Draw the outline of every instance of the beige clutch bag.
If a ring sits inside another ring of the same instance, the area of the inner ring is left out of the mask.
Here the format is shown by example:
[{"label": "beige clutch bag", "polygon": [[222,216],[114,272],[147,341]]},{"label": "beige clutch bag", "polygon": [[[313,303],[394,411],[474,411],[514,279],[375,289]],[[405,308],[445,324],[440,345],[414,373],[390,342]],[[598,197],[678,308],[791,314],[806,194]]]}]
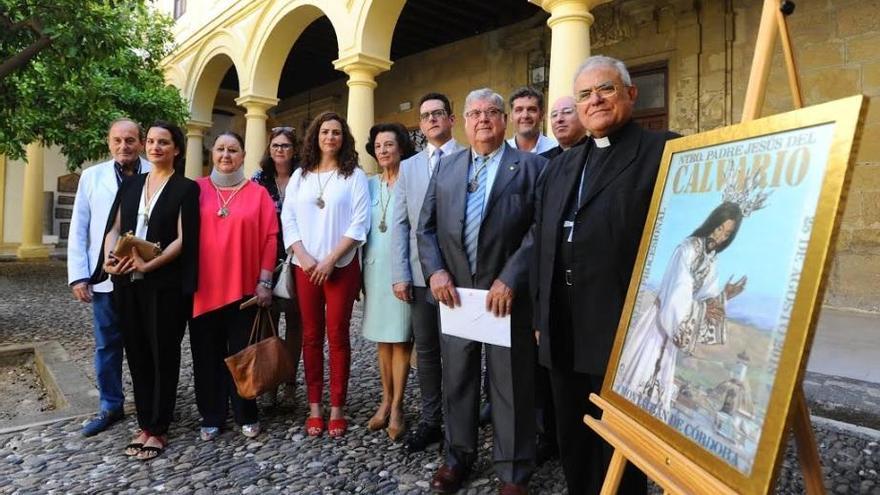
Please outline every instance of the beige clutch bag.
[{"label": "beige clutch bag", "polygon": [[133,233],[129,231],[118,238],[113,251],[119,257],[127,256],[131,253],[131,249],[135,248],[140,256],[145,261],[149,261],[155,258],[161,254],[162,250],[159,243],[151,243],[143,239],[136,237]]}]

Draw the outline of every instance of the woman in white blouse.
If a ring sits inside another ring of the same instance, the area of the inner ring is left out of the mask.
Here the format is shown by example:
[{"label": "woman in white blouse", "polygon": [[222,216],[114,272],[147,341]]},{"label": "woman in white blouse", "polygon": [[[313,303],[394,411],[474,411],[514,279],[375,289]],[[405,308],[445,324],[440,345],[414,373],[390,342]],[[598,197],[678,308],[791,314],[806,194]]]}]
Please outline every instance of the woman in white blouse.
[{"label": "woman in white blouse", "polygon": [[369,225],[369,190],[366,176],[359,166],[352,136],[346,120],[334,112],[325,112],[316,117],[306,132],[303,145],[301,165],[289,179],[281,214],[285,248],[294,255],[297,295],[301,311],[303,342],[303,363],[310,413],[305,425],[307,433],[312,436],[321,435],[325,427],[321,402],[323,387],[323,348],[325,329],[329,346],[330,394],[331,409],[327,429],[330,436],[336,437],[344,435],[348,425],[344,415],[351,359],[349,324],[353,303],[361,284],[360,266],[356,254],[357,248],[365,241]]}]

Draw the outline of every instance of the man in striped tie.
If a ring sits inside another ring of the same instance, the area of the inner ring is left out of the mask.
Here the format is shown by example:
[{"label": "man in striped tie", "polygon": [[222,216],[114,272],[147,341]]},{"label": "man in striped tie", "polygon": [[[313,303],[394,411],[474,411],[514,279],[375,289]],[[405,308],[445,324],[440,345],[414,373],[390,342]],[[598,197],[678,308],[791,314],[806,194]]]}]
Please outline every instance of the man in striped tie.
[{"label": "man in striped tie", "polygon": [[531,329],[531,309],[528,295],[528,266],[532,243],[529,231],[533,219],[536,185],[545,161],[542,157],[518,151],[505,143],[504,136],[507,118],[502,97],[488,88],[472,91],[466,98],[464,116],[469,148],[449,156],[431,178],[420,217],[417,238],[421,264],[433,299],[452,308],[459,303],[456,287],[487,289],[486,308],[497,316],[511,315],[511,347],[498,346],[445,334],[441,335],[441,351],[443,362],[443,396],[446,446],[445,463],[434,476],[431,489],[439,493],[454,493],[460,488],[470,472],[477,453],[478,415],[482,347],[486,347],[494,432],[493,462],[501,483],[500,494],[528,494],[527,486],[534,468],[535,438],[533,374],[535,345]]}]

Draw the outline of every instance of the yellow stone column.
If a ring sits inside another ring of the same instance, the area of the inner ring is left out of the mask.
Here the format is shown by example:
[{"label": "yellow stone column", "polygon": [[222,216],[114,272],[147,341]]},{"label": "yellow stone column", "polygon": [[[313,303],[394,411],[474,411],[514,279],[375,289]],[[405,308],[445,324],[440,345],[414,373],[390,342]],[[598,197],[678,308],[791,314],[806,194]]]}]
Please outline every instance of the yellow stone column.
[{"label": "yellow stone column", "polygon": [[43,190],[44,150],[40,142],[35,142],[28,145],[23,188],[22,215],[22,236],[21,243],[17,251],[18,259],[33,259],[48,258],[50,249],[42,243],[43,219]]},{"label": "yellow stone column", "polygon": [[268,117],[267,110],[275,106],[279,102],[278,98],[255,95],[244,95],[234,100],[236,104],[246,109],[245,117],[246,121],[245,149],[246,153],[244,166],[245,176],[249,178],[259,169],[259,163],[267,145],[267,131],[266,124]]},{"label": "yellow stone column", "polygon": [[551,14],[547,22],[551,30],[551,47],[547,102],[548,109],[559,97],[572,94],[573,78],[577,68],[590,54],[590,44],[589,31],[595,17],[589,12],[594,8],[611,0],[529,0]]},{"label": "yellow stone column", "polygon": [[374,76],[391,68],[392,61],[362,53],[356,53],[339,58],[333,62],[336,69],[345,72],[349,77],[347,84],[349,88],[348,105],[346,117],[355,141],[355,145],[359,155],[360,163],[366,172],[371,173],[377,172],[378,168],[374,160],[366,152],[364,148],[370,129],[374,124],[374,90],[377,86]]},{"label": "yellow stone column", "polygon": [[204,157],[203,152],[204,144],[203,140],[205,131],[211,128],[212,123],[203,121],[193,120],[188,120],[186,126],[187,131],[186,160],[185,173],[186,177],[193,179],[200,177],[203,173],[203,165]]}]

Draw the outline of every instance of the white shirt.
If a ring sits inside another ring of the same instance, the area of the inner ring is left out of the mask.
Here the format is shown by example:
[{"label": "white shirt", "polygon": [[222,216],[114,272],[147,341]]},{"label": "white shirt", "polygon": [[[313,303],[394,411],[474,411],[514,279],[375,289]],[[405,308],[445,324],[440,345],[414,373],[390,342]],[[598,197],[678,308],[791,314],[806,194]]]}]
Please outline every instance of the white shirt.
[{"label": "white shirt", "polygon": [[[170,178],[170,176],[166,179],[154,193],[149,202],[146,201],[146,192],[148,187],[149,175],[143,186],[140,198],[136,220],[135,236],[141,239],[147,240],[149,224],[149,217],[152,213],[158,199],[162,193]],[[131,280],[138,280],[144,278],[144,274],[140,272],[135,271],[131,273]]]},{"label": "white shirt", "polygon": [[[319,262],[330,254],[344,236],[358,241],[359,245],[364,243],[369,229],[369,208],[370,198],[367,178],[362,169],[356,168],[350,177],[345,178],[336,171],[318,173],[310,172],[303,178],[301,169],[297,169],[290,178],[287,186],[281,214],[284,243],[285,248],[289,251],[294,242],[301,241],[306,251]],[[352,249],[336,263],[337,268],[347,266],[355,256],[356,250]],[[319,208],[317,202],[319,195],[324,203],[324,208]],[[299,261],[293,255],[293,263],[299,266]]]},{"label": "white shirt", "polygon": [[[448,157],[450,154],[455,152],[457,148],[457,144],[455,139],[450,139],[442,145],[439,148],[443,153],[441,157]],[[426,149],[428,160],[429,168],[431,167],[432,159],[438,148],[432,144],[430,142],[426,144]],[[431,174],[433,174],[434,170],[430,170]]]},{"label": "white shirt", "polygon": [[[543,153],[559,145],[554,138],[548,137],[542,134],[538,134],[538,139],[534,148],[530,150],[519,150],[535,154]],[[515,149],[519,149],[516,140],[516,135],[507,140],[508,144]]]}]

